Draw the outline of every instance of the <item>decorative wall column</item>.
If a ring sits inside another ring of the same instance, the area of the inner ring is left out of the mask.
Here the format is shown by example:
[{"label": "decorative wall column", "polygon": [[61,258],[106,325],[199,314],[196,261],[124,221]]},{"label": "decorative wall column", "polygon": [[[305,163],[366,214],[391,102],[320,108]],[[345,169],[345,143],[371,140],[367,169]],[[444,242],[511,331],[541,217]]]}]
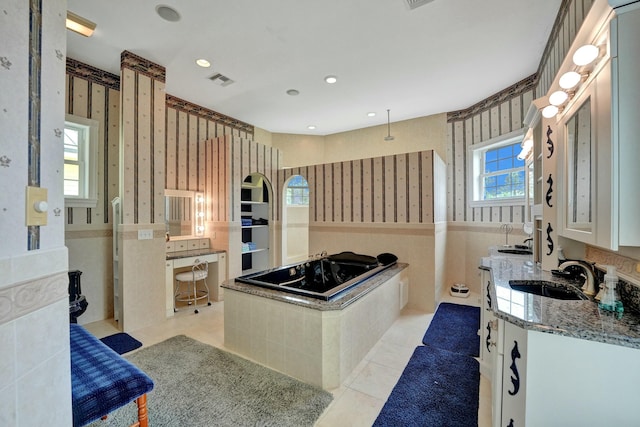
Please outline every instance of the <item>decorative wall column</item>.
[{"label": "decorative wall column", "polygon": [[[126,331],[137,329],[156,323],[165,318],[165,244],[164,198],[165,178],[165,127],[166,119],[165,68],[125,50],[121,55],[120,104],[120,180],[121,218],[114,221],[121,223],[117,235],[120,250],[118,268],[119,279],[118,283],[120,328]],[[152,230],[153,239],[140,239],[139,230]]]}]

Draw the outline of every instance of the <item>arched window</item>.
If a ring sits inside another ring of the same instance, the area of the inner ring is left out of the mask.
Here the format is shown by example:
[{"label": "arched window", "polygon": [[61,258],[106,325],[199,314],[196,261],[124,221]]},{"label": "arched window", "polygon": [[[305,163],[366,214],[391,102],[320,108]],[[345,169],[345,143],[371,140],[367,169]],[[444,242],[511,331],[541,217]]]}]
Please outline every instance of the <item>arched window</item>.
[{"label": "arched window", "polygon": [[286,206],[309,206],[309,190],[308,183],[305,178],[300,175],[294,175],[288,182],[285,195],[286,199]]}]

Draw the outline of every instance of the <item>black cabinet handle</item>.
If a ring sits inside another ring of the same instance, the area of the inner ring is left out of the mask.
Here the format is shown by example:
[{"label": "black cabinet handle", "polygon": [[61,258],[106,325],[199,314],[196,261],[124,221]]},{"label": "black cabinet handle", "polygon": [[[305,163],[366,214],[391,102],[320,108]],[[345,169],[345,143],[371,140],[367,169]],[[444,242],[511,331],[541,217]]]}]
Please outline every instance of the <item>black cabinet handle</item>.
[{"label": "black cabinet handle", "polygon": [[552,254],[554,249],[554,243],[551,234],[553,231],[553,229],[550,223],[548,223],[546,231],[547,237],[547,245],[548,249],[547,256],[548,256]]},{"label": "black cabinet handle", "polygon": [[546,133],[547,137],[547,141],[546,142],[548,146],[547,148],[549,152],[548,156],[547,154],[547,159],[551,158],[554,152],[554,144],[550,137],[551,133],[554,133],[549,125]]},{"label": "black cabinet handle", "polygon": [[545,197],[547,206],[550,207],[554,207],[551,203],[552,199],[553,188],[553,184],[554,182],[552,178],[552,174],[549,174],[549,176],[546,182],[547,182],[549,186]]},{"label": "black cabinet handle", "polygon": [[489,280],[487,283],[486,289],[487,289],[486,295],[487,297],[487,306],[490,308],[492,308],[492,300],[489,287],[490,287],[491,283]]},{"label": "black cabinet handle", "polygon": [[516,359],[522,358],[518,348],[518,343],[514,339],[514,345],[511,351],[511,356],[512,362],[510,368],[513,373],[511,377],[511,381],[513,385],[513,391],[510,390],[508,391],[509,395],[514,396],[519,392],[520,384],[520,377],[516,363]]},{"label": "black cabinet handle", "polygon": [[512,419],[510,419],[510,421],[508,425],[506,426],[509,427],[514,427],[514,420]]},{"label": "black cabinet handle", "polygon": [[487,335],[486,340],[486,344],[487,350],[490,354],[491,351],[490,350],[491,329],[491,322],[490,320],[487,324],[486,328],[488,332]]}]

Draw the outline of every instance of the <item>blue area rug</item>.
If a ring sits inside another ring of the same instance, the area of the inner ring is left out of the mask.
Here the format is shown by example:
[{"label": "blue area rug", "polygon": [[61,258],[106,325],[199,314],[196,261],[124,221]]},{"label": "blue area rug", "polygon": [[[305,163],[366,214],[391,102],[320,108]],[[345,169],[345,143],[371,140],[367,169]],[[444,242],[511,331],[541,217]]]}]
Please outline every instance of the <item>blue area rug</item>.
[{"label": "blue area rug", "polygon": [[423,344],[450,351],[456,353],[477,357],[479,356],[480,342],[480,336],[477,334],[480,326],[480,307],[448,303],[441,303],[437,309],[431,322],[422,340]]},{"label": "blue area rug", "polygon": [[103,343],[121,355],[129,352],[138,348],[142,346],[142,343],[126,333],[117,333],[100,339]]},{"label": "blue area rug", "polygon": [[428,346],[421,346],[416,348],[410,360],[376,420],[373,426],[436,426],[440,427],[451,426],[469,427],[478,425],[479,389],[480,374],[478,361],[471,357]]}]

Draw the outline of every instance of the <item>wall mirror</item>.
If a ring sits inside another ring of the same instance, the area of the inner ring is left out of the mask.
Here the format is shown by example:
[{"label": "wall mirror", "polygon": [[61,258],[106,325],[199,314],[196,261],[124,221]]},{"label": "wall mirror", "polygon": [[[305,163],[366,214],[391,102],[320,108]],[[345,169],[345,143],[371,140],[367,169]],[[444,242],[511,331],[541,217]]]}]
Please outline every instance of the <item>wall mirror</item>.
[{"label": "wall mirror", "polygon": [[195,236],[195,193],[191,191],[175,190],[166,189],[165,192],[165,218],[166,230],[171,238],[176,237]]},{"label": "wall mirror", "polygon": [[594,173],[594,161],[592,114],[592,97],[587,97],[568,118],[565,122],[565,148],[566,168],[564,173],[566,186],[564,221],[566,231],[570,233],[583,234],[579,240],[589,241],[594,231],[593,181]]}]

